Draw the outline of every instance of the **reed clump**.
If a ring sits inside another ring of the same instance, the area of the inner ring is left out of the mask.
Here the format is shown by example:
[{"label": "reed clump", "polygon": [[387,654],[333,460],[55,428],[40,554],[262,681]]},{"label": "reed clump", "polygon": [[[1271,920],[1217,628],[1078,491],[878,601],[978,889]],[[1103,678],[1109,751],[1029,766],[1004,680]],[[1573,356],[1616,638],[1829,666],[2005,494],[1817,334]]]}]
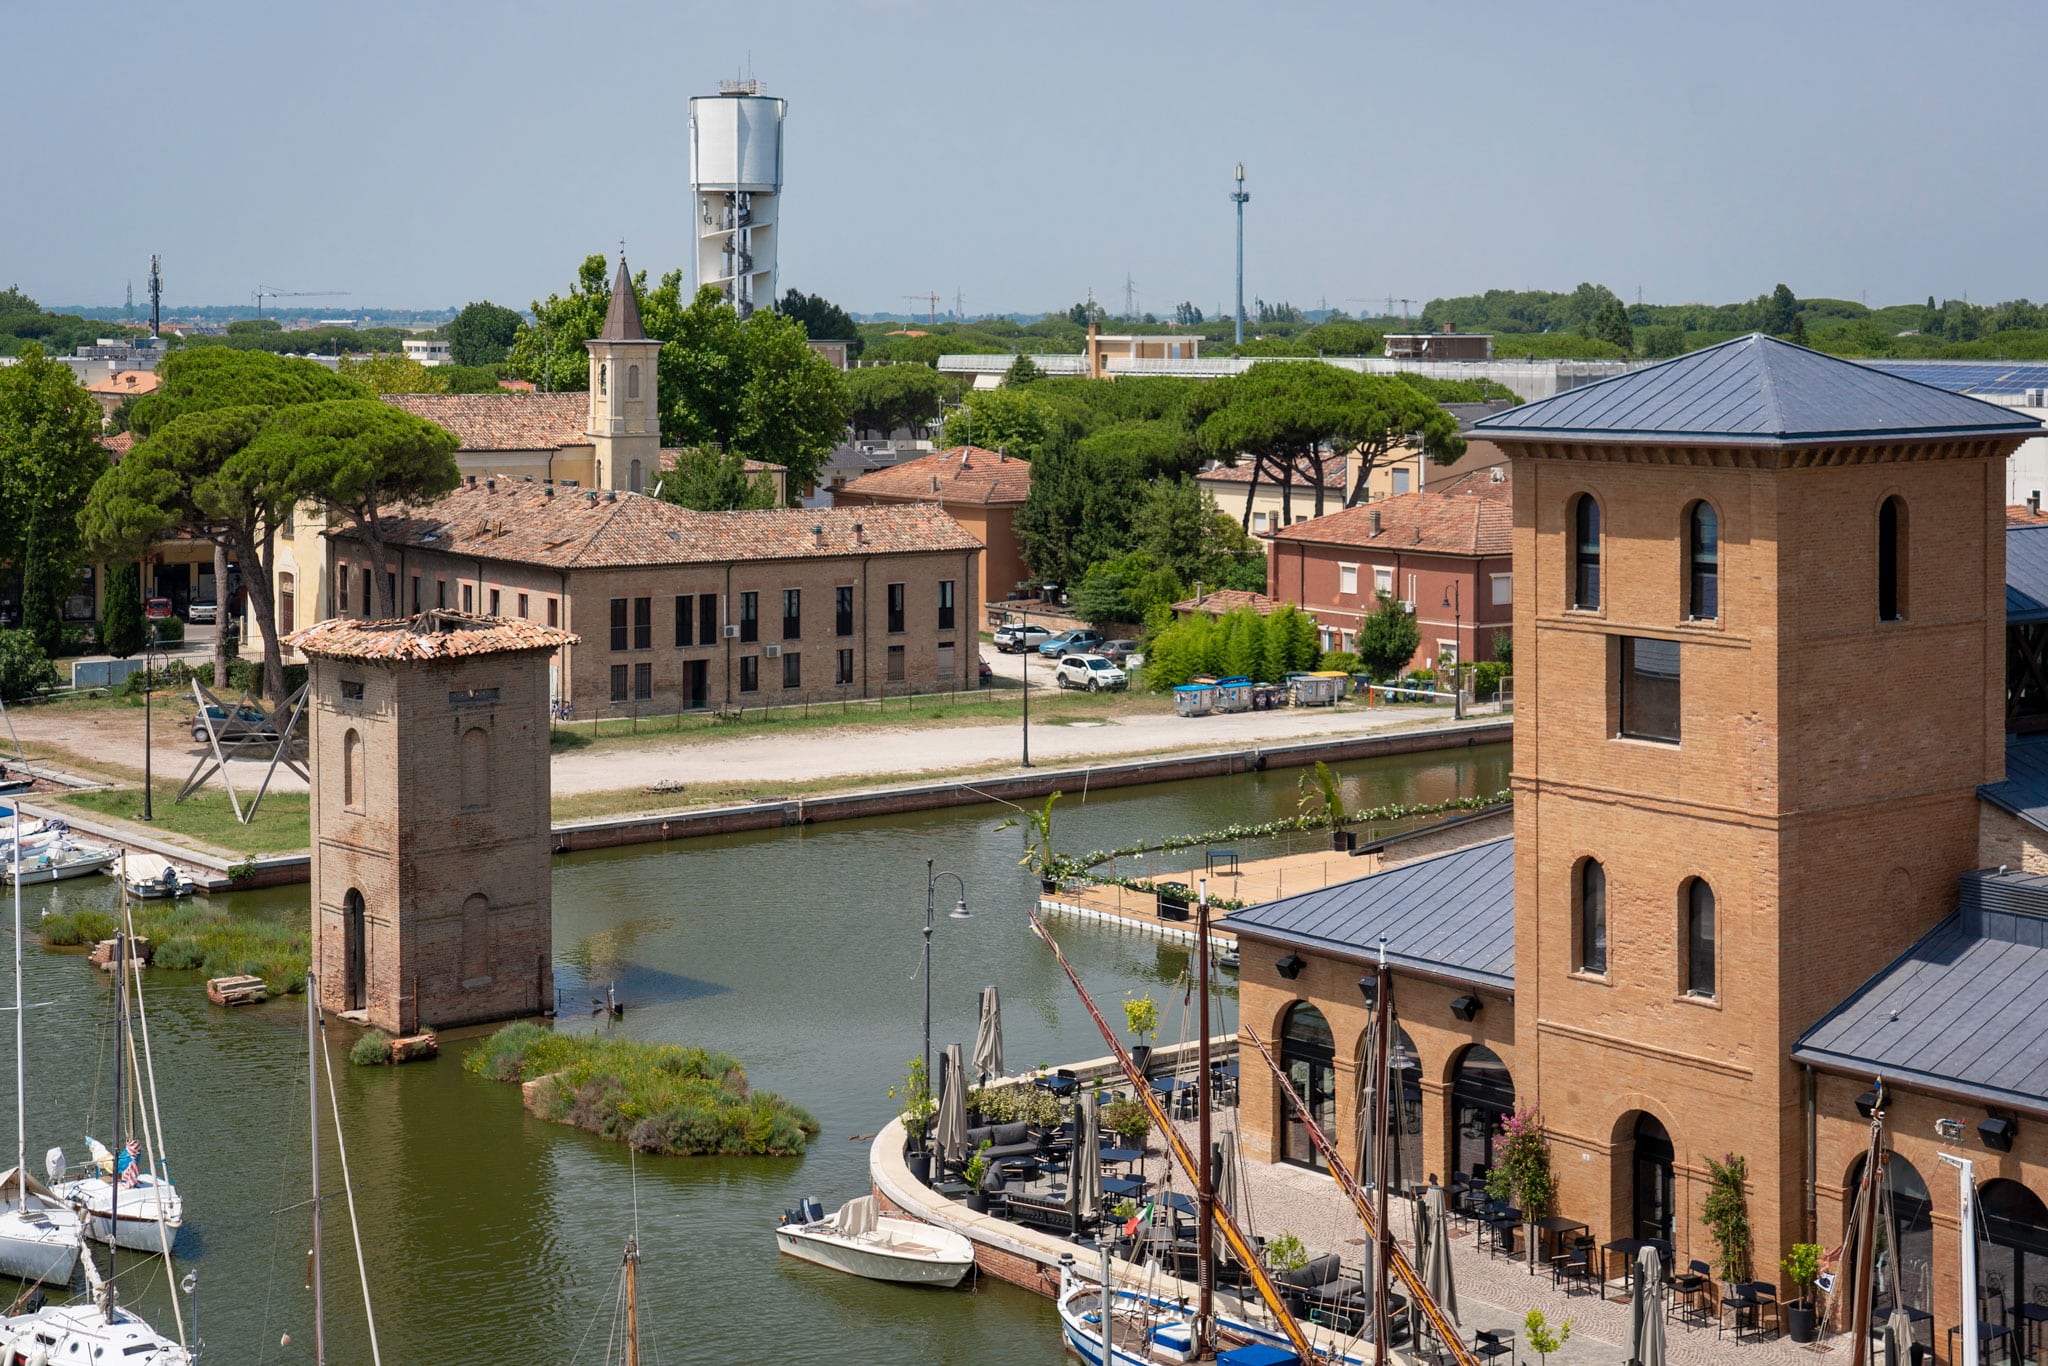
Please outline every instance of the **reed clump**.
[{"label": "reed clump", "polygon": [[[136,934],[152,941],[152,965],[159,969],[200,971],[210,977],[247,974],[262,978],[274,993],[302,993],[310,957],[307,930],[277,922],[236,916],[200,899],[140,901],[131,908]],[[53,947],[91,946],[114,936],[120,924],[117,915],[105,910],[85,909],[46,914],[40,926],[45,945]]]},{"label": "reed clump", "polygon": [[526,1107],[541,1118],[578,1127],[651,1154],[797,1156],[821,1131],[814,1117],[777,1095],[751,1089],[740,1062],[728,1055],[691,1046],[559,1033],[529,1021],[499,1029],[469,1053],[464,1065],[471,1072],[493,1080],[526,1084]]}]

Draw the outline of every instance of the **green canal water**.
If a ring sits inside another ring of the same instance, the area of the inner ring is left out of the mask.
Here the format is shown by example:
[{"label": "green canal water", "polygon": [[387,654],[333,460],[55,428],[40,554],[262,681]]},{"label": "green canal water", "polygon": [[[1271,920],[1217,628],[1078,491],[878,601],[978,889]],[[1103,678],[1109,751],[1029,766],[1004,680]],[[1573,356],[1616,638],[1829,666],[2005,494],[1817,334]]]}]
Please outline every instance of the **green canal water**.
[{"label": "green canal water", "polygon": [[[927,857],[965,877],[972,919],[939,918],[934,940],[934,1048],[972,1041],[978,989],[992,981],[1003,991],[1007,1061],[1013,1069],[1101,1053],[1099,1035],[1023,917],[1035,887],[1018,863],[1022,835],[991,807],[572,855],[554,864],[555,941],[565,1029],[605,1027],[578,1009],[613,979],[628,1010],[614,1028],[632,1037],[700,1043],[741,1057],[753,1081],[811,1109],[824,1133],[802,1159],[632,1159],[625,1148],[526,1117],[516,1087],[481,1081],[459,1067],[469,1037],[446,1036],[440,1060],[391,1070],[348,1067],[344,1030],[331,1040],[384,1361],[458,1366],[605,1361],[624,1237],[639,1222],[645,1361],[1054,1362],[1061,1356],[1049,1301],[992,1281],[957,1293],[891,1289],[777,1257],[770,1231],[779,1211],[812,1194],[830,1208],[867,1188],[865,1143],[894,1111],[885,1093],[920,1047],[921,985],[916,976]],[[168,1149],[186,1204],[180,1268],[197,1272],[199,1331],[216,1363],[294,1363],[312,1360],[303,1005],[294,999],[232,1014],[208,1006],[194,974],[152,974],[149,1016]],[[87,1133],[109,1142],[109,981],[76,954],[30,949],[30,1168],[53,1143],[80,1158]],[[1081,850],[1291,814],[1298,795],[1292,770],[1062,798],[1054,827],[1059,848]],[[1100,1001],[1148,988],[1162,997],[1164,1042],[1181,1036],[1179,999],[1164,1000],[1187,955],[1148,937],[1072,922],[1053,927]],[[1346,765],[1348,803],[1428,802],[1505,787],[1507,746]],[[370,1360],[332,1133],[323,1140],[329,1361],[345,1366]],[[169,1332],[172,1293],[155,1259],[123,1255],[124,1299]],[[114,900],[110,879],[26,889],[24,913]],[[236,910],[262,916],[303,906],[304,887],[236,895]]]}]

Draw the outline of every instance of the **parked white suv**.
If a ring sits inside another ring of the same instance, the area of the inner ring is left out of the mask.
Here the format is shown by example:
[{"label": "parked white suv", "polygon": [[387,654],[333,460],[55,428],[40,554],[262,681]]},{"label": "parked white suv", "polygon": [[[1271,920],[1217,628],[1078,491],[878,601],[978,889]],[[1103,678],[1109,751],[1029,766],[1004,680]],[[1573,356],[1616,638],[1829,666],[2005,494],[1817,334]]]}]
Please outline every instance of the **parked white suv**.
[{"label": "parked white suv", "polygon": [[1035,651],[1039,645],[1054,634],[1049,629],[1039,625],[1024,623],[1012,623],[999,627],[993,634],[993,644],[1000,653],[1023,653],[1028,650]]},{"label": "parked white suv", "polygon": [[1085,688],[1091,691],[1127,689],[1129,678],[1127,674],[1103,656],[1091,654],[1065,656],[1055,668],[1054,678],[1061,688]]}]

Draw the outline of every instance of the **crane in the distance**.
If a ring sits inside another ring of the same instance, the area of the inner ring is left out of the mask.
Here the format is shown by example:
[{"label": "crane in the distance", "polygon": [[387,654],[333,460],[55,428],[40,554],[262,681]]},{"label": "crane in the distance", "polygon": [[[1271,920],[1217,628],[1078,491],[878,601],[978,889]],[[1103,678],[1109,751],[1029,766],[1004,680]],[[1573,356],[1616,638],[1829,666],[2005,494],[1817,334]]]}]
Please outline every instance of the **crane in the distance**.
[{"label": "crane in the distance", "polygon": [[[936,292],[921,294],[907,294],[903,296],[906,300],[915,303],[925,304],[929,311],[929,320],[932,325],[936,325],[936,308],[941,299]],[[909,319],[914,322],[914,316]]]},{"label": "crane in the distance", "polygon": [[350,292],[329,290],[311,291],[299,291],[283,290],[266,286],[258,286],[253,292],[257,319],[262,317],[263,298],[268,297],[274,300],[289,297],[347,297]]}]

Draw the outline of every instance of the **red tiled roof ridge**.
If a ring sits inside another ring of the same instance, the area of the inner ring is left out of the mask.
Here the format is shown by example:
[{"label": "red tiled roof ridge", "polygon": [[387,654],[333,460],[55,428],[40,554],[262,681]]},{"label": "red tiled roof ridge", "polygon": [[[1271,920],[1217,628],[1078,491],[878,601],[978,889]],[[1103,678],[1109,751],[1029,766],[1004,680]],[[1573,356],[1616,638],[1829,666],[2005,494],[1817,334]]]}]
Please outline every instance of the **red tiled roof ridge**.
[{"label": "red tiled roof ridge", "polygon": [[335,617],[307,627],[287,637],[285,644],[309,656],[343,659],[424,661],[526,651],[550,651],[579,642],[579,637],[569,632],[515,618],[468,615],[441,609],[431,609],[412,617],[374,621]]},{"label": "red tiled roof ridge", "polygon": [[591,443],[584,427],[588,413],[588,395],[581,392],[500,391],[480,394],[380,394],[381,400],[454,431],[465,451],[546,450]]},{"label": "red tiled roof ridge", "polygon": [[1207,590],[1200,598],[1189,598],[1173,604],[1172,610],[1176,612],[1205,611],[1219,616],[1244,607],[1251,607],[1262,615],[1268,615],[1287,603],[1261,592],[1230,589]]},{"label": "red tiled roof ridge", "polygon": [[[1025,460],[975,446],[957,446],[930,453],[863,474],[848,482],[840,492],[854,495],[929,501],[987,504],[1021,504],[1029,497],[1031,464]],[[941,487],[932,489],[935,478]]]},{"label": "red tiled roof ridge", "polygon": [[1509,555],[1512,550],[1512,512],[1506,497],[1477,491],[1445,492],[1427,489],[1358,505],[1276,530],[1273,537],[1298,542],[1489,557]]}]

